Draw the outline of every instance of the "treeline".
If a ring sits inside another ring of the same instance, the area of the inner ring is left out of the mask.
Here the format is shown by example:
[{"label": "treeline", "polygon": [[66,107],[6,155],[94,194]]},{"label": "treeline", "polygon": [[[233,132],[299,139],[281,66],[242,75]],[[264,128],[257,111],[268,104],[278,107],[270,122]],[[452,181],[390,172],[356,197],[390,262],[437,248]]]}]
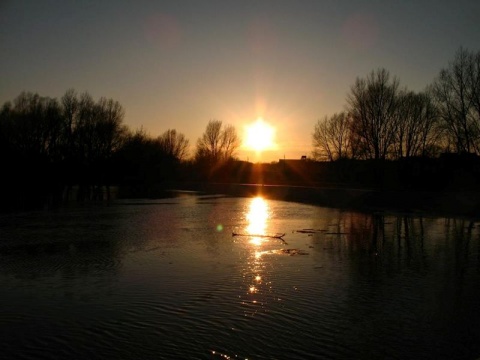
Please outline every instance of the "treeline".
[{"label": "treeline", "polygon": [[77,199],[100,199],[110,196],[110,184],[130,186],[134,192],[172,177],[181,161],[187,156],[189,142],[182,134],[170,129],[157,138],[150,137],[142,130],[133,131],[123,124],[125,111],[119,102],[102,97],[96,101],[86,92],[79,95],[70,88],[60,100],[31,93],[22,92],[13,102],[4,103],[0,111],[0,161],[2,173],[0,181],[0,190],[2,207],[27,208],[37,204],[56,203],[71,195],[74,186]]},{"label": "treeline", "polygon": [[0,209],[23,209],[38,206],[53,206],[67,199],[88,200],[109,199],[113,184],[121,193],[115,196],[142,197],[158,196],[167,186],[180,181],[198,181],[221,180],[218,176],[234,162],[235,153],[241,142],[233,126],[224,124],[218,120],[211,120],[196,145],[194,156],[190,156],[190,142],[182,133],[170,128],[158,137],[149,136],[143,129],[132,130],[124,124],[125,111],[118,101],[102,97],[95,101],[88,92],[80,94],[71,88],[59,99],[47,97],[24,91],[11,102],[7,102],[0,108],[0,165],[2,173],[0,180]]},{"label": "treeline", "polygon": [[357,78],[351,88],[346,100],[345,111],[324,118],[316,123],[313,135],[314,158],[319,160],[358,159],[393,160],[412,157],[436,157],[442,153],[471,154],[480,155],[480,52],[472,52],[461,47],[457,52],[454,59],[446,68],[442,69],[432,84],[426,87],[425,91],[417,93],[401,87],[398,78],[392,77],[386,69],[373,70],[366,78]]},{"label": "treeline", "polygon": [[[313,134],[314,159],[328,162],[283,161],[276,164],[253,164],[236,160],[236,152],[241,142],[235,128],[218,120],[210,120],[191,154],[189,139],[172,128],[157,137],[150,136],[142,129],[133,130],[124,124],[125,111],[118,101],[102,97],[95,100],[87,92],[79,94],[71,88],[59,99],[23,92],[11,102],[6,102],[0,109],[0,209],[23,209],[38,205],[54,205],[72,197],[80,200],[109,198],[113,184],[123,197],[155,197],[172,184],[214,182],[249,182],[279,184],[343,185],[376,188],[428,189],[435,181],[438,189],[460,187],[472,189],[480,179],[480,54],[460,48],[454,59],[423,92],[416,93],[400,87],[399,80],[384,69],[373,70],[366,78],[357,78],[347,97],[345,110],[317,122]],[[452,182],[444,179],[450,177],[462,178]]]}]

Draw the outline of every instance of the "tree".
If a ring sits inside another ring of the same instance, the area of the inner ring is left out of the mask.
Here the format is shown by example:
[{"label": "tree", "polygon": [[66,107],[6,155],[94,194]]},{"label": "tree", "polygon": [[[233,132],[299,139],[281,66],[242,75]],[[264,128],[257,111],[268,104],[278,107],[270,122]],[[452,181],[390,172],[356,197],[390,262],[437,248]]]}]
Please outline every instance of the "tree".
[{"label": "tree", "polygon": [[122,106],[116,101],[102,97],[95,103],[91,95],[85,92],[80,96],[77,113],[74,120],[71,116],[73,107],[76,103],[73,98],[64,99],[64,103],[73,106],[63,110],[67,117],[67,134],[73,138],[73,146],[76,159],[80,161],[85,165],[90,165],[96,162],[103,161],[110,158],[115,151],[120,147],[125,138],[127,130],[123,124],[124,110]]},{"label": "tree", "polygon": [[178,132],[174,129],[169,129],[157,138],[161,148],[166,155],[172,159],[179,161],[185,160],[188,154],[189,140],[185,138],[184,134]]},{"label": "tree", "polygon": [[127,127],[123,125],[124,110],[118,102],[111,99],[100,98],[96,103],[87,92],[78,97],[74,89],[69,89],[59,102],[56,98],[43,97],[35,93],[23,92],[11,103],[7,102],[0,110],[0,159],[8,176],[7,183],[20,189],[35,176],[35,187],[28,185],[31,194],[25,194],[24,199],[30,197],[61,196],[63,186],[71,186],[76,183],[88,192],[93,185],[98,189],[110,183],[113,170],[112,156],[118,151],[126,137]]},{"label": "tree", "polygon": [[313,153],[313,157],[318,160],[325,159],[332,161],[343,158],[353,157],[351,138],[351,119],[343,112],[341,113],[337,113],[330,117],[325,116],[324,120],[318,120],[315,126],[314,132],[312,136],[314,150]]},{"label": "tree", "polygon": [[41,160],[46,162],[51,161],[53,156],[57,156],[59,152],[59,148],[62,134],[62,119],[60,106],[57,100],[46,97],[42,97],[37,94],[22,92],[14,101],[13,107],[10,107],[8,112],[10,133],[11,132],[9,141],[17,155],[21,155],[26,159],[37,161]]},{"label": "tree", "polygon": [[397,98],[399,82],[396,78],[390,79],[390,75],[388,71],[384,69],[378,69],[377,71],[373,71],[364,79],[357,78],[347,98],[349,115],[352,117],[352,135],[356,140],[363,157],[373,159],[385,159],[389,154],[394,143],[398,123],[397,118],[398,114],[397,109]]},{"label": "tree", "polygon": [[122,185],[122,190],[128,196],[157,196],[162,189],[169,184],[179,180],[181,175],[182,165],[181,161],[187,156],[188,141],[183,134],[177,133],[176,130],[168,130],[160,136],[156,138],[150,137],[142,128],[134,133],[129,133],[121,148],[115,155],[117,165],[118,177]]},{"label": "tree", "polygon": [[118,150],[125,139],[126,135],[128,131],[125,125],[122,124],[125,112],[123,108],[119,102],[112,99],[107,99],[103,97],[99,99],[96,105],[96,117],[95,132],[97,144],[96,145],[99,156],[104,159],[108,159],[112,156],[114,152]]},{"label": "tree", "polygon": [[79,102],[76,93],[74,89],[68,89],[65,93],[61,100],[64,120],[64,125],[65,145],[64,143],[66,157],[70,158],[73,152],[74,141],[73,136],[74,130],[78,120],[79,106]]},{"label": "tree", "polygon": [[454,59],[447,68],[441,70],[439,75],[432,86],[432,91],[436,98],[447,137],[454,151],[459,153],[464,152],[468,153],[473,152],[480,154],[480,52],[474,53],[462,48],[457,51]]},{"label": "tree", "polygon": [[211,163],[218,163],[229,159],[233,157],[237,149],[240,145],[240,140],[236,132],[236,129],[231,125],[226,125],[224,128],[222,121],[216,120],[210,120],[202,137],[197,140],[197,147],[195,156],[197,161],[207,161]]},{"label": "tree", "polygon": [[438,118],[438,112],[433,102],[431,94],[427,92],[419,93],[405,91],[399,94],[398,106],[399,120],[397,128],[395,144],[395,154],[397,158],[416,156],[430,156],[435,154],[438,146],[438,141],[441,135]]}]

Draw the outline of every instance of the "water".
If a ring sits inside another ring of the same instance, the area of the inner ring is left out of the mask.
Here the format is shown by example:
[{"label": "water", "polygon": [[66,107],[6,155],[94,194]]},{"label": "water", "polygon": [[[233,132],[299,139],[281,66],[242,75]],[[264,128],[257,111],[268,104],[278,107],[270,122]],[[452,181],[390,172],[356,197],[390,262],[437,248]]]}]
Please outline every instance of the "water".
[{"label": "water", "polygon": [[[475,359],[480,356],[480,223],[467,220],[349,212],[295,203],[247,198],[229,198],[186,195],[172,199],[149,201],[119,201],[109,206],[74,207],[54,212],[35,212],[0,216],[0,358],[33,359],[326,359]],[[284,232],[281,238],[265,237]]]}]

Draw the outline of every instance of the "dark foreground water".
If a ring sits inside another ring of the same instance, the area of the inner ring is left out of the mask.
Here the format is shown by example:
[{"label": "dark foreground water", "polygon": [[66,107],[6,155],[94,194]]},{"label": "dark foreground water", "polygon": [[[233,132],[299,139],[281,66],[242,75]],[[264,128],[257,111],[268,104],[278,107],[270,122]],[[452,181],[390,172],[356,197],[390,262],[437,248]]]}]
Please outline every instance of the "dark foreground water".
[{"label": "dark foreground water", "polygon": [[[287,202],[247,198],[221,198],[186,195],[174,199],[151,201],[122,201],[109,206],[72,208],[54,212],[36,212],[0,216],[0,358],[11,359],[314,359],[475,359],[480,357],[480,224],[469,220],[357,213]],[[285,232],[283,239],[249,235],[272,235]]]}]

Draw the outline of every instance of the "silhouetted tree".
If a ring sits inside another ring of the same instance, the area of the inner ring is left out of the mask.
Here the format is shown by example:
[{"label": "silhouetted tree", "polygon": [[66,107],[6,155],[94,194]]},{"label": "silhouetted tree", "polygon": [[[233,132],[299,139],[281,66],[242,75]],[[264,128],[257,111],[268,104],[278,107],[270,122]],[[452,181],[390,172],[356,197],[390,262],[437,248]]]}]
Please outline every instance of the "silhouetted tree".
[{"label": "silhouetted tree", "polygon": [[450,63],[447,68],[441,70],[432,87],[434,95],[435,95],[448,139],[448,145],[453,149],[447,149],[458,153],[467,152],[474,152],[480,155],[480,52],[474,53],[462,48],[460,48],[455,55],[454,61]]},{"label": "silhouetted tree", "polygon": [[14,100],[13,104],[7,103],[2,107],[0,125],[0,147],[1,151],[0,155],[3,176],[1,183],[6,185],[7,193],[2,195],[23,204],[45,200],[46,194],[55,190],[60,182],[58,178],[59,170],[58,165],[61,158],[62,122],[61,108],[57,100],[46,97],[42,97],[37,94],[23,92]]},{"label": "silhouetted tree", "polygon": [[123,120],[125,112],[123,108],[119,102],[112,99],[108,99],[101,97],[96,105],[97,119],[95,130],[97,143],[96,145],[98,153],[101,159],[107,159],[111,158],[112,154],[119,149],[125,139],[125,135],[127,134],[127,127],[123,124]]},{"label": "silhouetted tree", "polygon": [[384,69],[378,69],[377,71],[373,71],[368,75],[366,79],[357,78],[347,99],[348,103],[348,111],[352,119],[352,134],[359,147],[363,157],[373,159],[385,159],[389,154],[393,146],[398,125],[397,99],[399,82],[396,78],[390,79],[390,75],[388,71]]},{"label": "silhouetted tree", "polygon": [[93,196],[99,197],[101,186],[109,183],[108,175],[110,164],[110,160],[114,152],[118,150],[125,138],[127,131],[126,127],[122,124],[124,115],[124,111],[122,107],[118,102],[111,99],[100,98],[96,104],[89,93],[83,93],[78,102],[78,116],[73,128],[73,162],[77,172],[76,178],[80,180],[82,190],[86,195],[81,194],[79,195],[89,197],[90,187],[95,186],[94,190],[98,190]]},{"label": "silhouetted tree", "polygon": [[66,157],[70,159],[73,154],[74,141],[73,136],[76,125],[78,121],[79,109],[79,102],[76,93],[74,89],[68,89],[65,93],[61,99],[64,121],[64,134],[65,138],[64,147],[65,147],[64,152]]},{"label": "silhouetted tree", "polygon": [[178,132],[174,129],[169,129],[156,139],[158,140],[163,151],[167,156],[178,161],[185,160],[188,155],[189,140],[185,138],[184,134]]},{"label": "silhouetted tree", "polygon": [[464,152],[468,153],[473,152],[480,154],[480,52],[475,53],[471,52],[461,47],[457,52],[453,61],[449,64],[447,68],[441,70],[439,75],[432,86],[432,90],[436,98],[448,139],[448,147],[455,152],[459,153]]},{"label": "silhouetted tree", "polygon": [[441,135],[438,112],[429,93],[417,93],[405,91],[398,94],[398,106],[397,110],[399,115],[398,123],[395,141],[395,157],[398,158],[416,156],[430,156],[438,154],[438,141]]},{"label": "silhouetted tree", "polygon": [[[133,133],[123,124],[124,110],[119,102],[102,97],[96,102],[88,92],[77,95],[74,89],[68,89],[60,100],[23,92],[12,101],[5,103],[0,109],[0,165],[4,176],[0,178],[0,190],[8,189],[8,200],[13,203],[20,199],[20,203],[36,194],[39,205],[54,191],[58,194],[68,194],[74,185],[78,185],[77,199],[99,199],[103,197],[105,188],[109,197],[109,185],[113,183],[130,186],[137,195],[154,194],[166,184],[177,179],[182,162],[187,156],[189,142],[184,135],[174,130],[168,130],[156,139],[148,137],[143,130]],[[232,138],[227,127],[222,133],[222,148],[225,153],[229,153]],[[18,196],[20,191],[25,195]],[[7,194],[2,193],[4,200]]]},{"label": "silhouetted tree", "polygon": [[60,107],[57,100],[46,97],[41,97],[37,94],[22,92],[14,101],[14,105],[9,113],[10,121],[11,141],[17,153],[26,158],[35,159],[37,162],[40,158],[45,161],[50,160],[50,156],[57,152],[61,135],[62,120]]},{"label": "silhouetted tree", "polygon": [[331,161],[343,158],[348,158],[354,156],[351,140],[352,140],[351,131],[351,118],[348,117],[346,113],[342,112],[343,113],[337,113],[330,117],[326,117],[322,120],[317,121],[312,137],[314,150],[313,155],[314,159],[319,160],[325,159]]},{"label": "silhouetted tree", "polygon": [[[180,159],[171,156],[175,152],[175,148],[165,149],[165,144],[162,139],[168,135],[176,134],[176,130],[169,130],[161,136],[154,139],[147,135],[141,128],[134,133],[129,135],[121,148],[116,155],[117,168],[120,172],[120,177],[122,188],[121,190],[124,196],[158,196],[168,183],[176,180]],[[181,140],[176,144],[185,145],[186,138],[177,136],[172,139]]]},{"label": "silhouetted tree", "polygon": [[[13,148],[12,138],[14,133],[13,112],[12,108],[13,106],[11,102],[6,102],[0,110],[0,155],[1,167],[5,170],[9,167],[5,165],[10,164],[13,158],[16,154]],[[4,175],[2,180],[5,180],[7,176]]]},{"label": "silhouetted tree", "polygon": [[197,146],[195,158],[199,161],[207,161],[211,163],[216,163],[227,160],[233,157],[240,144],[240,140],[236,132],[236,130],[231,124],[224,127],[222,121],[216,120],[210,120],[202,137],[197,140]]}]

